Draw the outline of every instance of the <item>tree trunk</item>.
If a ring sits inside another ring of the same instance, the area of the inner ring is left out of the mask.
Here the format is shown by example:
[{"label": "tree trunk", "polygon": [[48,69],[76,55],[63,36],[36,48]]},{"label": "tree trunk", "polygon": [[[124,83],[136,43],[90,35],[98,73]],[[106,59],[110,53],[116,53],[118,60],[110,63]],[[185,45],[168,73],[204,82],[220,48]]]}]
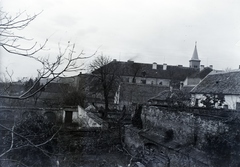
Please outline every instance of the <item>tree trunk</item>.
[{"label": "tree trunk", "polygon": [[108,96],[105,92],[104,94],[105,108],[104,112],[103,113],[103,119],[106,119],[108,115],[109,105]]}]

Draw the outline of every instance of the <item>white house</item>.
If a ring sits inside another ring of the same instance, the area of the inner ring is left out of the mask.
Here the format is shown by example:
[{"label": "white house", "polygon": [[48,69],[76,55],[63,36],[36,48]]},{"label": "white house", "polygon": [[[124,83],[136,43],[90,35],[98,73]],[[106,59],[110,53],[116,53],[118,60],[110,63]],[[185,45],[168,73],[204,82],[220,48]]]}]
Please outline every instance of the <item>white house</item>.
[{"label": "white house", "polygon": [[[240,70],[236,70],[236,71],[225,72],[213,73],[208,74],[202,81],[191,90],[193,104],[197,105],[201,107],[204,104],[200,103],[200,101],[207,96],[204,95],[213,95],[217,97],[218,95],[224,96],[225,103],[224,101],[224,106],[230,108],[228,109],[240,110]],[[215,105],[215,107],[220,107],[216,105]]]}]

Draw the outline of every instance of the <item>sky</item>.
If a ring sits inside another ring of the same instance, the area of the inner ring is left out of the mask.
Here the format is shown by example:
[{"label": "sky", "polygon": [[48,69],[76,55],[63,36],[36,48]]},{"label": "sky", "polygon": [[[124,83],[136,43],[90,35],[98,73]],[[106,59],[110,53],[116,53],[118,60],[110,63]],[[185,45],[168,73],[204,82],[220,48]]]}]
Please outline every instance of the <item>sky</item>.
[{"label": "sky", "polygon": [[[26,11],[27,14],[32,15],[41,12],[41,14],[25,29],[14,33],[33,39],[32,42],[44,43],[47,38],[48,42],[43,51],[39,52],[36,56],[49,56],[53,59],[58,53],[59,44],[63,50],[69,41],[76,45],[75,50],[76,54],[84,51],[85,55],[91,55],[97,50],[96,56],[102,54],[121,61],[131,60],[144,63],[152,63],[189,66],[189,62],[193,53],[196,40],[197,44],[198,55],[202,65],[208,66],[212,64],[214,69],[222,70],[239,68],[240,62],[240,0],[234,0],[147,0],[51,0],[0,0],[0,4],[3,11],[13,15],[20,11]],[[23,57],[9,54],[1,49],[0,55],[1,67],[0,65],[1,73],[5,72],[6,68],[13,73],[13,78],[31,77],[35,77],[37,69],[42,67],[38,63]],[[92,61],[93,58],[82,61],[86,67]]]}]

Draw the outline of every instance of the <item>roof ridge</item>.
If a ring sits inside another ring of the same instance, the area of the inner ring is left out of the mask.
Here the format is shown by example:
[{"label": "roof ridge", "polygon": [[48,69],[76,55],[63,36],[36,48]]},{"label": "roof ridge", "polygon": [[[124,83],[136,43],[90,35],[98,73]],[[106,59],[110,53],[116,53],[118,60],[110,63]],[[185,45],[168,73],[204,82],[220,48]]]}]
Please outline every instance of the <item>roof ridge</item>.
[{"label": "roof ridge", "polygon": [[223,71],[219,72],[213,71],[208,74],[211,75],[224,74],[231,73],[240,72],[240,69],[234,69],[236,70],[227,71]]}]

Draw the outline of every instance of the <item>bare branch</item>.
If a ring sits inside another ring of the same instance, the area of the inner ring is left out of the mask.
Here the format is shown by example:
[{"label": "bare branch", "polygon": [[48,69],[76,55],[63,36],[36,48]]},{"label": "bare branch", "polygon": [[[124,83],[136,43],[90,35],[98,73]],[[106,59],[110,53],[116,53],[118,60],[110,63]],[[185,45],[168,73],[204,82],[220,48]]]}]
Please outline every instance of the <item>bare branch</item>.
[{"label": "bare branch", "polygon": [[[38,78],[36,82],[25,92],[20,95],[15,96],[5,95],[0,95],[0,98],[4,98],[15,99],[23,100],[31,97],[35,95],[42,90],[50,83],[57,78],[66,74],[67,73],[72,72],[76,72],[83,69],[82,65],[78,65],[79,61],[82,60],[83,51],[75,57],[72,55],[76,52],[74,50],[76,45],[72,45],[68,44],[68,46],[64,49],[63,53],[59,47],[59,54],[56,59],[52,64],[47,57],[46,59],[43,58],[39,58],[31,57],[29,58],[33,58],[37,61],[43,65],[42,69],[38,70],[39,77]],[[44,78],[50,78],[45,84],[39,87],[36,91],[32,92],[33,89],[36,88],[37,82]],[[65,54],[66,55],[69,50],[68,57],[69,58],[65,58]],[[93,55],[88,56],[89,58],[95,55],[96,51]]]},{"label": "bare branch", "polygon": [[[36,148],[42,151],[42,152],[48,156],[46,153],[47,153],[49,152],[45,150],[40,147],[41,146],[42,146],[48,143],[58,134],[61,129],[61,127],[48,139],[45,141],[41,143],[35,144],[30,140],[26,137],[18,133],[17,133],[14,131],[15,125],[11,129],[1,124],[0,123],[0,127],[2,127],[2,128],[11,132],[11,145],[9,149],[5,151],[1,154],[0,153],[0,158],[2,157],[12,150],[17,149],[24,147],[29,146]],[[14,143],[14,135],[18,136],[22,138],[28,142],[28,144],[22,145],[17,147],[13,147]]]},{"label": "bare branch", "polygon": [[[44,43],[44,44],[37,47],[37,42],[34,43],[31,47],[27,48],[23,48],[19,43],[26,40],[32,40],[22,36],[16,35],[15,35],[13,31],[16,30],[21,30],[28,26],[32,21],[36,19],[36,17],[42,13],[43,12],[41,12],[32,16],[27,15],[26,11],[21,12],[16,14],[15,17],[11,17],[8,13],[5,12],[0,9],[0,13],[1,17],[0,22],[0,36],[2,37],[0,41],[0,47],[1,47],[6,51],[12,54],[14,54],[22,56],[31,56],[33,55],[44,48],[47,42],[47,39]],[[27,16],[23,16],[24,13]]]}]

